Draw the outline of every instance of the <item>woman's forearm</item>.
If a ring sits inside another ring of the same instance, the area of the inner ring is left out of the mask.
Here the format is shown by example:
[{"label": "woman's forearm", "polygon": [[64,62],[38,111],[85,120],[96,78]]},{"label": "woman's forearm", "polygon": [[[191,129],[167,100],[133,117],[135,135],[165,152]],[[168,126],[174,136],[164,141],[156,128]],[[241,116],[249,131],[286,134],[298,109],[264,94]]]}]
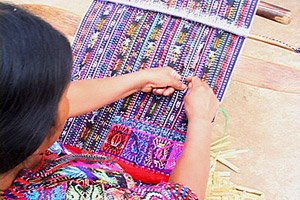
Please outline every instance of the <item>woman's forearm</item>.
[{"label": "woman's forearm", "polygon": [[110,78],[83,80],[71,83],[68,92],[69,105],[70,110],[69,113],[69,117],[72,117],[84,114],[97,109],[134,93],[138,91],[149,92],[153,91],[156,95],[163,95],[167,96],[172,94],[175,89],[182,90],[186,89],[186,85],[180,82],[181,76],[173,69],[169,67],[164,67],[160,68],[155,68],[143,70],[136,72],[128,74]]},{"label": "woman's forearm", "polygon": [[116,101],[129,95],[140,90],[140,87],[144,84],[145,80],[139,73],[133,73],[125,75],[109,78],[84,80],[73,82],[70,85],[68,92],[69,105],[70,109],[69,113],[69,117],[72,117],[88,113],[99,108]]},{"label": "woman's forearm", "polygon": [[186,141],[184,149],[182,154],[173,172],[172,173],[169,181],[179,183],[185,185],[194,191],[200,199],[204,199],[205,195],[206,187],[209,174],[210,164],[210,147],[211,139],[212,125],[210,121],[206,121],[199,119],[193,119],[189,121]]}]

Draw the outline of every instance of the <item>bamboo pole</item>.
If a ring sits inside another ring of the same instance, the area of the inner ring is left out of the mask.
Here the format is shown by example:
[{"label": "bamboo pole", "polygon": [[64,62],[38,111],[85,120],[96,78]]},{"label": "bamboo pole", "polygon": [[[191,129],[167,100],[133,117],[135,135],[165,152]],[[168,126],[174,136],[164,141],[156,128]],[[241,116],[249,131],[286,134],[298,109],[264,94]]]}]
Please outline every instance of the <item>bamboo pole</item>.
[{"label": "bamboo pole", "polygon": [[280,7],[276,5],[272,4],[262,1],[260,1],[256,14],[260,16],[277,22],[286,25],[290,23],[292,19],[292,15],[291,11],[285,8]]}]

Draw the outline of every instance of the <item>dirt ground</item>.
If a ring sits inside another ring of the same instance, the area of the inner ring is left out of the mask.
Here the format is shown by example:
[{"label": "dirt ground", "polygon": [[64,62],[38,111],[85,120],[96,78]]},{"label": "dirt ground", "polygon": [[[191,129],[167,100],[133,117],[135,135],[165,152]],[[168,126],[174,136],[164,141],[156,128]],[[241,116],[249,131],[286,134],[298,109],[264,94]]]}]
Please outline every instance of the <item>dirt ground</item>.
[{"label": "dirt ground", "polygon": [[[222,104],[222,106],[228,113],[230,117],[229,124],[229,133],[231,136],[232,147],[238,149],[247,149],[250,151],[231,161],[242,169],[239,174],[232,173],[232,179],[235,183],[262,191],[265,193],[268,199],[277,200],[293,200],[300,199],[300,119],[300,94],[280,92],[244,84],[237,81],[232,81]],[[275,38],[296,46],[300,46],[300,0],[269,0],[269,2],[292,10],[293,14],[293,22],[289,25],[283,25],[255,16],[254,23],[252,29],[252,33],[260,34]],[[247,39],[243,54],[280,64],[296,69],[300,72],[300,56],[282,49]],[[10,0],[14,3],[32,3],[49,5],[69,10],[82,16],[85,12],[89,5],[90,0]],[[224,128],[224,118],[220,113],[215,123],[214,138],[222,136]],[[226,169],[221,167],[221,170]]]}]

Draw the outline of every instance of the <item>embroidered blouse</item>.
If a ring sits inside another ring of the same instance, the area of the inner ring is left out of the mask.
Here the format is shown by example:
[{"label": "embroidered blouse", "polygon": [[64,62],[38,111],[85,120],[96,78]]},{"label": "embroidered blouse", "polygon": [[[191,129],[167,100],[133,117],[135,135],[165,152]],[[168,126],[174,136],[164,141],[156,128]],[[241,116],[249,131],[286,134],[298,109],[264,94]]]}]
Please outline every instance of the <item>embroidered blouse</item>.
[{"label": "embroidered blouse", "polygon": [[106,156],[98,154],[74,154],[68,149],[59,143],[55,143],[45,154],[41,165],[35,169],[26,169],[22,170],[9,189],[0,192],[0,199],[52,199],[58,200],[65,199],[92,199],[90,200],[107,199],[111,200],[120,199],[175,199],[190,200],[197,199],[197,196],[186,186],[179,184],[166,182],[155,185],[148,185],[134,181],[131,176],[127,173],[115,162],[110,158]]}]

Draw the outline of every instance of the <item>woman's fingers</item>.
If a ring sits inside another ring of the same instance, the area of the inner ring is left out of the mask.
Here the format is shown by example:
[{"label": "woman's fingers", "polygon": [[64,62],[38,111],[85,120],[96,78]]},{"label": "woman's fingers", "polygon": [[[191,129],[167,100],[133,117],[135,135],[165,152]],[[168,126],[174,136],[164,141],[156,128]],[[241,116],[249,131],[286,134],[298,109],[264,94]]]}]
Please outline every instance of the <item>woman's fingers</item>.
[{"label": "woman's fingers", "polygon": [[191,77],[186,77],[186,80],[187,82],[191,82],[193,77],[194,76],[189,76]]},{"label": "woman's fingers", "polygon": [[174,79],[175,77],[175,80],[180,80],[181,79],[181,75],[178,74],[178,72],[172,69],[171,75]]},{"label": "woman's fingers", "polygon": [[169,87],[168,89],[167,87],[163,93],[164,96],[168,96],[174,93],[175,89],[173,87]]},{"label": "woman's fingers", "polygon": [[[178,74],[178,72],[173,69],[171,69],[172,71],[171,70],[171,75],[170,84],[168,86],[178,90],[182,90],[186,89],[187,86],[183,83],[180,81],[182,77],[180,77],[182,76]],[[170,88],[171,93],[173,93],[174,92],[172,88],[172,91]]]},{"label": "woman's fingers", "polygon": [[171,87],[178,90],[183,90],[187,88],[187,87],[188,86],[183,83],[179,81],[174,80],[172,84],[169,86]]},{"label": "woman's fingers", "polygon": [[163,96],[161,95],[165,96],[168,96],[174,93],[175,89],[172,87],[167,87],[169,88],[165,88],[153,89],[153,94]]},{"label": "woman's fingers", "polygon": [[189,76],[191,77],[187,77],[186,80],[187,82],[192,83],[199,85],[202,83],[202,80],[199,78],[195,76]]},{"label": "woman's fingers", "polygon": [[192,84],[196,86],[200,86],[202,82],[200,78],[196,77],[192,77]]},{"label": "woman's fingers", "polygon": [[158,88],[160,89],[153,89],[153,91],[152,92],[156,95],[161,96],[159,95],[163,95],[164,89]]},{"label": "woman's fingers", "polygon": [[196,118],[200,118],[210,120],[212,120],[215,115],[216,112],[219,105],[219,102],[214,94],[212,90],[207,83],[196,77],[190,77],[188,78],[189,84],[189,89],[185,97],[185,107],[187,115],[189,119]]}]

